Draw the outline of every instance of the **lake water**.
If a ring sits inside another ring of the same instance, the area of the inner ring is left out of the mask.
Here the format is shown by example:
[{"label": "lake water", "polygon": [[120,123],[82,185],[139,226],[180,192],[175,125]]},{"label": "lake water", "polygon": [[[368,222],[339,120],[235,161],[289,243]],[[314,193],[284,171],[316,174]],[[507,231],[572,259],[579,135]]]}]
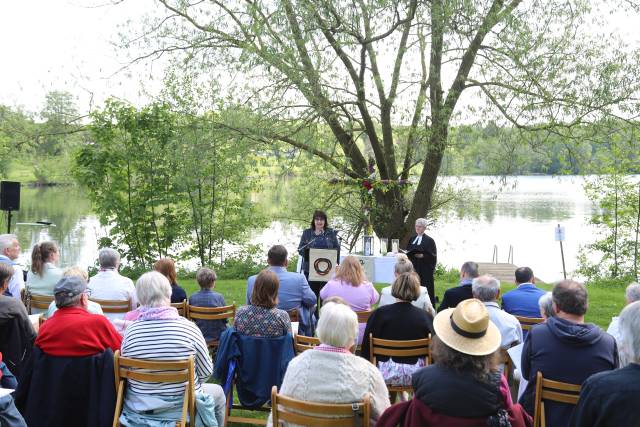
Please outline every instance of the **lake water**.
[{"label": "lake water", "polygon": [[[594,208],[582,190],[583,178],[574,176],[553,177],[545,176],[509,177],[505,182],[489,177],[465,177],[461,179],[443,178],[443,182],[464,186],[466,196],[442,210],[432,227],[426,232],[435,239],[438,249],[438,261],[449,267],[458,267],[467,260],[490,262],[497,246],[498,262],[507,262],[510,247],[513,247],[513,263],[519,266],[529,265],[542,280],[551,281],[563,277],[559,244],[554,239],[554,229],[558,223],[565,227],[566,237],[564,248],[567,269],[570,273],[575,267],[579,246],[594,241],[594,228],[587,223]],[[61,248],[61,266],[76,265],[86,266],[95,264],[98,238],[106,234],[106,229],[100,225],[82,191],[74,187],[28,188],[22,187],[21,211],[14,213],[13,230],[18,236],[24,252],[19,262],[28,265],[30,248],[39,241],[50,239],[57,241]],[[283,244],[295,252],[301,230],[307,224],[294,224],[274,220],[265,230],[256,230],[250,241],[266,248],[275,243]],[[24,224],[46,219],[56,225],[47,227]],[[7,229],[4,214],[0,224],[3,233]]]}]

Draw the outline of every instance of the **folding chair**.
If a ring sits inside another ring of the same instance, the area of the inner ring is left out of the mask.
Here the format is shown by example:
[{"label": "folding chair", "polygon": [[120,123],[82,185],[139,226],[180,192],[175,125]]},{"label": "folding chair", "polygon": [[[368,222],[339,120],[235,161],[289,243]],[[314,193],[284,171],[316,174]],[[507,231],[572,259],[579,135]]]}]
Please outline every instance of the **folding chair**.
[{"label": "folding chair", "polygon": [[132,310],[131,305],[131,300],[106,300],[96,299],[90,298],[90,301],[94,302],[100,305],[104,313],[118,313],[123,314],[128,312]]},{"label": "folding chair", "polygon": [[355,312],[357,316],[358,320],[358,323],[367,323],[368,320],[370,316],[373,311],[371,310],[367,311],[357,311]]},{"label": "folding chair", "polygon": [[171,303],[171,306],[177,309],[179,315],[183,317],[187,317],[186,314],[187,301],[186,299],[178,303]]},{"label": "folding chair", "polygon": [[120,427],[119,419],[122,409],[125,391],[125,381],[129,379],[140,381],[163,383],[171,383],[182,382],[186,383],[181,414],[181,419],[176,421],[176,427],[187,427],[187,410],[189,414],[190,425],[195,425],[195,401],[194,360],[192,355],[187,360],[171,361],[155,361],[125,358],[120,356],[121,351],[117,350],[114,355],[114,368],[116,391],[116,404],[113,422],[113,427]]},{"label": "folding chair", "polygon": [[291,322],[299,322],[299,313],[297,308],[286,311],[288,314]]},{"label": "folding chair", "polygon": [[294,338],[294,346],[296,355],[297,355],[307,350],[313,349],[316,346],[320,344],[319,338],[314,337],[308,337],[297,334]]},{"label": "folding chair", "polygon": [[538,371],[536,378],[536,389],[534,405],[534,427],[546,427],[544,401],[551,401],[568,404],[576,405],[579,399],[581,385],[567,383],[546,379],[544,378],[542,373]]},{"label": "folding chair", "polygon": [[279,426],[284,422],[294,423],[299,425],[331,427],[346,427],[361,426],[368,427],[369,425],[371,407],[369,394],[365,394],[362,400],[357,402],[344,404],[335,404],[319,403],[303,401],[284,396],[277,393],[277,387],[273,386],[271,394],[272,408],[272,420],[274,426]]},{"label": "folding chair", "polygon": [[515,316],[516,318],[520,323],[523,330],[524,331],[528,331],[534,326],[540,323],[544,322],[544,318],[536,318],[520,316]]},{"label": "folding chair", "polygon": [[49,306],[54,299],[54,295],[47,295],[31,294],[31,293],[27,295],[28,307],[27,307],[29,315],[32,314],[32,310],[33,308],[46,311],[48,310]]},{"label": "folding chair", "polygon": [[[235,304],[219,307],[201,307],[187,304],[186,307],[187,318],[190,320],[220,320],[227,319],[232,322],[235,317],[236,308]],[[215,352],[219,344],[219,340],[214,340],[207,343],[209,349]]]},{"label": "folding chair", "polygon": [[[429,337],[423,339],[413,340],[390,340],[374,338],[373,334],[369,334],[370,356],[370,362],[377,367],[377,363],[376,356],[405,357],[415,357],[424,358],[426,366],[432,363],[431,352],[431,338]],[[387,385],[388,392],[394,397],[396,393],[405,391],[409,392],[413,392],[412,385],[400,386]]]}]

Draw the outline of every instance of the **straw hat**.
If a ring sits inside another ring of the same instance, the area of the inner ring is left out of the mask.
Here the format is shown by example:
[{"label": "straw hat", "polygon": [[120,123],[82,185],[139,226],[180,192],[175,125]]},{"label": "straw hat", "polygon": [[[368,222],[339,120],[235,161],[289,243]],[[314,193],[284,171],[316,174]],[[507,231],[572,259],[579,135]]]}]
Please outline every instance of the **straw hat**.
[{"label": "straw hat", "polygon": [[434,330],[439,339],[448,346],[462,353],[475,356],[489,355],[498,349],[501,343],[501,333],[491,320],[484,304],[479,299],[468,299],[459,303],[456,308],[447,309],[437,314],[434,320]]}]

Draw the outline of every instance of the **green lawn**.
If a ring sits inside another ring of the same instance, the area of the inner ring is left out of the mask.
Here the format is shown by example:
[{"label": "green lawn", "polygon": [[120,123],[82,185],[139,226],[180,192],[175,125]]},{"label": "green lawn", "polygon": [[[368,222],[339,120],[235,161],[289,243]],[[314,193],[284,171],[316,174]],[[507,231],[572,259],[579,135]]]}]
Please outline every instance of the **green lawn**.
[{"label": "green lawn", "polygon": [[[594,323],[604,329],[606,329],[612,317],[618,314],[622,309],[624,305],[624,288],[614,287],[604,287],[596,285],[591,285],[588,287],[589,297],[589,309],[586,317],[586,321]],[[235,302],[236,306],[244,305],[246,292],[246,280],[219,280],[216,284],[215,290],[223,295],[228,304]],[[195,279],[181,279],[179,282],[184,288],[189,296],[199,289]],[[446,289],[458,285],[454,282],[438,281],[436,278],[436,294],[441,297]],[[515,288],[515,284],[503,283],[502,288],[503,293]],[[388,285],[382,284],[375,284],[378,290]],[[551,290],[552,285],[541,285],[544,289]]]}]

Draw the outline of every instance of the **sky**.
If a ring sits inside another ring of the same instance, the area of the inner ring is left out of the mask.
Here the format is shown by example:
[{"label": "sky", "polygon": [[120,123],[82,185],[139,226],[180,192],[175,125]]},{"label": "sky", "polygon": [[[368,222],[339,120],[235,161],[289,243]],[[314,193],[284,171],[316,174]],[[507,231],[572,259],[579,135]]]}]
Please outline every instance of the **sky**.
[{"label": "sky", "polygon": [[[0,7],[0,54],[0,104],[22,107],[28,111],[39,111],[43,106],[45,94],[53,90],[67,90],[75,96],[79,111],[83,113],[100,106],[108,96],[120,97],[138,105],[148,102],[147,96],[140,93],[140,78],[148,82],[145,73],[157,73],[158,69],[151,71],[147,68],[140,67],[117,73],[127,62],[126,53],[118,52],[113,43],[117,42],[119,31],[136,31],[144,14],[159,6],[152,0],[20,0],[16,1],[4,1]],[[640,42],[639,16],[617,13],[607,17],[610,23],[606,30],[620,34],[632,45],[638,46]]]}]

